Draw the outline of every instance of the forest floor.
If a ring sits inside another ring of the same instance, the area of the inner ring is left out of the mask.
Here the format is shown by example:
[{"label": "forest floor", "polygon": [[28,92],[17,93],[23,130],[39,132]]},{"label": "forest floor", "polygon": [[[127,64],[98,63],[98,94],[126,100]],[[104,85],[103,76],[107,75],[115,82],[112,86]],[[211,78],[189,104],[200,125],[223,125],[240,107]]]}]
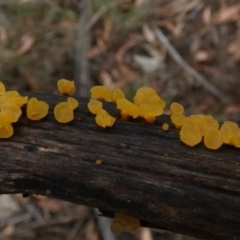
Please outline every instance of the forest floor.
[{"label": "forest floor", "polygon": [[[113,88],[118,87],[123,89],[128,98],[132,99],[137,89],[142,86],[153,86],[168,105],[175,100],[184,105],[187,114],[201,113],[214,115],[220,122],[226,119],[233,120],[240,123],[240,17],[240,5],[238,0],[128,0],[121,1],[105,0],[51,0],[0,0],[0,75],[8,90],[56,93],[56,82],[61,78],[74,79],[79,87],[78,93],[83,96],[88,96],[90,87],[99,83]],[[96,215],[92,209],[41,196],[31,196],[23,199],[21,195],[1,195],[0,200],[0,239],[66,239],[70,240],[79,239],[102,239],[97,222]],[[189,238],[164,231],[157,232],[146,229],[142,229],[133,236],[125,235],[124,239],[136,239],[149,240],[154,239],[185,240]]]}]

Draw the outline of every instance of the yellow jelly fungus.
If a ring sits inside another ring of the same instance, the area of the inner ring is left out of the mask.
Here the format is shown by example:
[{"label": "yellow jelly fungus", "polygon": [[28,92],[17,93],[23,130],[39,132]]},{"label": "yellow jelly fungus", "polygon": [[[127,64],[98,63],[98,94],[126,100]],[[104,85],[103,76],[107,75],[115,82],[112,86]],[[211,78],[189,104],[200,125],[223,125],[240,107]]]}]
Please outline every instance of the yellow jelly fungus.
[{"label": "yellow jelly fungus", "polygon": [[60,123],[67,123],[73,120],[74,118],[73,110],[70,104],[66,102],[62,102],[58,104],[57,104],[54,109],[54,115],[56,120]]},{"label": "yellow jelly fungus", "polygon": [[97,114],[95,118],[96,124],[99,126],[104,128],[113,126],[115,122],[116,118],[115,118],[108,114],[108,112],[102,109],[100,109]]},{"label": "yellow jelly fungus", "polygon": [[102,164],[102,160],[101,159],[97,159],[95,162],[96,165],[101,165]]},{"label": "yellow jelly fungus", "polygon": [[155,89],[148,87],[143,87],[137,90],[135,97],[134,95],[134,103],[137,105],[143,104],[158,105],[158,104],[162,106],[163,109],[166,105],[165,101],[160,98],[160,97],[155,90]]},{"label": "yellow jelly fungus", "polygon": [[117,109],[121,110],[121,117],[123,120],[127,120],[128,118],[128,116],[130,116],[134,118],[136,118],[140,115],[140,111],[139,107],[135,105],[135,104],[131,102],[126,99],[119,99],[119,101],[118,99],[116,103],[117,105]]},{"label": "yellow jelly fungus", "polygon": [[0,95],[4,94],[5,92],[5,86],[1,81],[0,83]]},{"label": "yellow jelly fungus", "polygon": [[17,105],[13,103],[9,102],[6,101],[6,102],[0,104],[0,118],[1,118],[7,121],[12,123],[13,122],[17,122],[20,117],[22,113],[22,112],[21,108]]},{"label": "yellow jelly fungus", "polygon": [[140,116],[144,117],[145,120],[149,123],[154,123],[156,119],[156,117],[162,115],[163,113],[163,108],[158,104],[154,105],[146,104],[140,104],[139,106],[140,112]]},{"label": "yellow jelly fungus", "polygon": [[222,138],[223,142],[227,144],[232,144],[232,140],[236,131],[238,131],[238,125],[236,123],[229,121],[225,121],[222,126],[221,125],[220,131]]},{"label": "yellow jelly fungus", "polygon": [[61,94],[68,95],[70,96],[74,94],[76,89],[75,86],[74,81],[72,81],[64,79],[60,79],[57,84],[58,90]]},{"label": "yellow jelly fungus", "polygon": [[184,113],[184,107],[180,104],[176,102],[173,102],[170,106],[171,115],[172,114],[180,115]]},{"label": "yellow jelly fungus", "polygon": [[73,110],[74,110],[78,107],[79,103],[75,98],[69,97],[68,96],[67,101],[70,105]]},{"label": "yellow jelly fungus", "polygon": [[109,88],[105,86],[95,86],[90,89],[91,94],[91,98],[98,99],[102,99],[108,102],[111,102],[112,100],[112,90]]},{"label": "yellow jelly fungus", "polygon": [[90,99],[90,101],[89,101],[87,106],[89,110],[92,114],[97,114],[99,110],[101,110],[103,106],[102,102],[101,102],[98,100],[94,99]]},{"label": "yellow jelly fungus", "polygon": [[169,129],[169,124],[165,123],[162,125],[162,130],[164,131],[168,131]]},{"label": "yellow jelly fungus", "polygon": [[125,99],[125,95],[122,90],[117,88],[118,89],[114,89],[112,92],[112,103],[116,103],[117,100],[121,99]]},{"label": "yellow jelly fungus", "polygon": [[10,122],[5,120],[2,118],[0,118],[0,138],[10,138],[13,134],[14,133],[13,128]]},{"label": "yellow jelly fungus", "polygon": [[202,114],[198,114],[196,115],[192,115],[186,119],[184,124],[189,124],[194,126],[198,126],[200,130],[202,136],[204,136],[204,135],[206,131],[209,127],[213,127],[213,128],[217,129],[219,128],[219,124],[214,118],[210,116],[206,116]]},{"label": "yellow jelly fungus", "polygon": [[34,120],[35,121],[39,120],[43,118],[48,114],[49,106],[46,102],[37,100],[37,98],[30,98],[27,105],[27,116],[30,120]]},{"label": "yellow jelly fungus", "polygon": [[232,142],[232,143],[235,147],[240,148],[240,129],[239,128],[234,132],[234,136],[231,142]]},{"label": "yellow jelly fungus", "polygon": [[0,103],[9,102],[13,103],[19,106],[20,107],[21,107],[25,104],[27,103],[28,99],[28,97],[26,96],[22,97],[24,96],[18,95],[20,94],[16,91],[8,91],[6,92],[0,96]]},{"label": "yellow jelly fungus", "polygon": [[211,128],[215,128],[217,131],[219,128],[219,124],[217,120],[215,120],[212,116],[206,115],[208,116],[204,116],[205,123],[201,126],[200,125],[200,129],[202,136],[204,136],[207,130],[211,127]]},{"label": "yellow jelly fungus", "polygon": [[181,128],[184,124],[186,120],[186,119],[185,115],[181,114],[182,115],[177,115],[173,114],[172,116],[171,114],[171,120],[173,124],[174,124],[176,129],[181,129]]},{"label": "yellow jelly fungus", "polygon": [[111,225],[111,231],[116,235],[118,235],[125,231],[125,232],[129,232],[132,233],[136,231],[141,225],[140,224],[140,220],[137,218],[129,216],[124,214],[118,213],[116,213],[114,217],[113,221]]},{"label": "yellow jelly fungus", "polygon": [[180,140],[186,144],[187,145],[192,147],[196,145],[201,142],[202,138],[202,136],[199,127],[197,126],[192,125],[188,124],[184,124],[180,131]]},{"label": "yellow jelly fungus", "polygon": [[204,145],[208,148],[214,150],[218,149],[222,146],[223,142],[220,131],[218,129],[214,128],[209,128],[206,132],[204,136]]}]

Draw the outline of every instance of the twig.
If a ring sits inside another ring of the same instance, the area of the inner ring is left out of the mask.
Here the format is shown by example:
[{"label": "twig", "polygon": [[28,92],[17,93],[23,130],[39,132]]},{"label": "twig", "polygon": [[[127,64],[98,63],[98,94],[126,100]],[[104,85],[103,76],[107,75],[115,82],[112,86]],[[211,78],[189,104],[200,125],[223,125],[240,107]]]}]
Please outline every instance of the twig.
[{"label": "twig", "polygon": [[85,0],[82,9],[82,13],[78,23],[77,30],[77,36],[75,46],[75,75],[74,77],[76,82],[78,95],[84,97],[89,97],[89,90],[91,87],[90,75],[89,70],[89,63],[87,59],[86,60],[86,55],[88,51],[90,48],[91,37],[88,32],[83,31],[83,29],[91,14],[91,1],[87,0]]},{"label": "twig", "polygon": [[172,57],[177,64],[189,74],[193,77],[194,77],[197,82],[198,82],[209,92],[222,102],[224,105],[228,105],[230,102],[226,95],[217,89],[206,79],[198,73],[185,61],[184,60],[169,41],[162,31],[158,28],[154,26],[153,25],[153,29],[159,41],[161,41],[168,51],[170,56]]}]

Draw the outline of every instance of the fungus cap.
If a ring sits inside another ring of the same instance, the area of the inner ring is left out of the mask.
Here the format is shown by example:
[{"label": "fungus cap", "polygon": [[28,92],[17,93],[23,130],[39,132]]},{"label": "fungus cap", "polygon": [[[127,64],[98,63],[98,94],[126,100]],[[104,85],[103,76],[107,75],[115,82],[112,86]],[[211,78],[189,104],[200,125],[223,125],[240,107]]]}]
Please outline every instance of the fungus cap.
[{"label": "fungus cap", "polygon": [[97,114],[99,110],[101,110],[103,105],[102,102],[101,102],[98,100],[94,99],[90,99],[90,100],[87,105],[87,106],[89,110],[92,114]]},{"label": "fungus cap", "polygon": [[180,131],[180,140],[186,144],[187,145],[192,147],[196,145],[202,141],[202,136],[199,127],[197,126],[192,125],[188,124],[184,124]]},{"label": "fungus cap", "polygon": [[206,132],[204,136],[204,145],[208,148],[213,150],[217,150],[218,149],[222,146],[223,142],[221,135],[220,130],[219,130],[215,128],[209,128]]},{"label": "fungus cap", "polygon": [[76,99],[72,97],[68,97],[67,100],[67,101],[70,105],[72,109],[73,110],[74,110],[78,107],[79,103]]},{"label": "fungus cap", "polygon": [[143,103],[152,104],[158,104],[161,98],[159,96],[155,90],[155,89],[148,87],[143,87],[138,89],[135,96],[134,97],[134,103],[137,105],[139,105]]},{"label": "fungus cap", "polygon": [[0,138],[9,138],[13,135],[14,131],[12,126],[10,122],[5,120],[5,119],[0,117]]},{"label": "fungus cap", "polygon": [[101,159],[97,159],[95,162],[96,165],[101,165],[102,164],[102,160]]},{"label": "fungus cap", "polygon": [[27,116],[30,120],[34,120],[35,121],[39,120],[43,118],[48,114],[49,106],[46,102],[42,101],[40,101],[36,98],[30,98],[27,105]]},{"label": "fungus cap", "polygon": [[176,102],[173,102],[170,106],[171,115],[172,114],[180,115],[184,113],[184,107],[180,104]]},{"label": "fungus cap", "polygon": [[65,79],[60,79],[57,84],[58,90],[61,94],[68,95],[70,96],[74,94],[76,89],[75,86],[74,81],[72,81]]},{"label": "fungus cap", "polygon": [[98,99],[102,99],[108,102],[111,102],[112,100],[112,90],[109,88],[105,86],[95,86],[90,89],[91,94],[91,98]]},{"label": "fungus cap", "polygon": [[187,118],[186,119],[185,115],[181,114],[182,115],[177,115],[173,114],[172,116],[171,114],[171,120],[173,124],[174,124],[176,129],[180,129],[184,124],[185,123]]},{"label": "fungus cap", "polygon": [[168,123],[164,123],[162,126],[162,130],[164,131],[168,131],[169,129],[169,124]]},{"label": "fungus cap", "polygon": [[21,108],[17,105],[13,103],[7,101],[5,102],[0,104],[0,117],[3,118],[8,121],[12,123],[13,122],[17,122],[20,117],[22,113],[22,112]]},{"label": "fungus cap", "polygon": [[112,93],[112,102],[114,103],[118,102],[116,101],[120,99],[125,99],[125,95],[123,91],[120,89],[117,88],[113,90]]},{"label": "fungus cap", "polygon": [[232,142],[232,143],[235,147],[240,148],[240,129],[239,128],[234,132],[234,136],[231,142]]},{"label": "fungus cap", "polygon": [[140,110],[138,106],[131,102],[126,99],[119,99],[118,101],[117,99],[116,105],[117,103],[117,107],[120,111],[121,109],[121,114],[122,118],[125,118],[126,116],[130,116],[134,118],[137,118],[140,114]]},{"label": "fungus cap", "polygon": [[73,120],[74,118],[73,110],[70,104],[66,102],[61,102],[57,104],[54,109],[54,115],[56,120],[60,123],[67,123]]},{"label": "fungus cap", "polygon": [[127,232],[131,232],[132,233],[138,229],[141,225],[140,224],[140,220],[137,218],[120,213],[116,213],[113,220],[111,227],[111,231],[115,234],[117,235],[123,232],[123,231]]},{"label": "fungus cap", "polygon": [[0,81],[0,95],[4,94],[6,90],[5,89],[5,84],[4,86],[3,82]]},{"label": "fungus cap", "polygon": [[27,103],[28,99],[28,97],[27,96],[23,96],[19,95],[20,94],[16,91],[6,91],[5,93],[0,96],[0,103],[3,103],[7,101],[15,104],[19,106],[20,107],[21,107],[25,104]]},{"label": "fungus cap", "polygon": [[100,109],[96,115],[95,120],[97,125],[104,128],[113,126],[115,122],[116,118],[115,118],[108,114],[108,112],[106,110]]}]

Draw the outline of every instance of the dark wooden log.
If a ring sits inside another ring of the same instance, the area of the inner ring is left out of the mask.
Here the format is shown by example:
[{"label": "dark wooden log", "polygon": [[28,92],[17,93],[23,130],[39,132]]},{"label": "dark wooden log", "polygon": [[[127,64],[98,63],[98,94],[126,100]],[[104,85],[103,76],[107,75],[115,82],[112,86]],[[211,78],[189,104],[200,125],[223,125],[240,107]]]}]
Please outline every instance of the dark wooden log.
[{"label": "dark wooden log", "polygon": [[[206,239],[216,239],[221,240],[240,239],[240,150],[226,145],[217,151],[207,150],[202,144],[193,148],[187,147],[179,141],[179,132],[172,127],[168,133],[161,130],[161,123],[170,122],[167,116],[160,117],[155,125],[149,125],[142,120],[126,121],[118,120],[113,128],[103,129],[95,124],[94,116],[89,113],[86,106],[88,99],[80,99],[80,105],[75,114],[75,120],[68,124],[60,124],[55,121],[53,114],[53,108],[57,103],[66,99],[65,97],[33,94],[40,99],[47,101],[50,105],[50,112],[46,118],[40,121],[30,121],[24,116],[14,125],[15,133],[12,138],[0,141],[0,193],[11,193],[38,194],[45,195],[114,212],[122,212],[140,218],[144,224],[158,228],[171,230],[175,232]],[[119,114],[114,105],[105,103],[104,107],[113,115],[119,118]],[[102,159],[103,164],[99,166],[95,164],[95,159]]]}]

